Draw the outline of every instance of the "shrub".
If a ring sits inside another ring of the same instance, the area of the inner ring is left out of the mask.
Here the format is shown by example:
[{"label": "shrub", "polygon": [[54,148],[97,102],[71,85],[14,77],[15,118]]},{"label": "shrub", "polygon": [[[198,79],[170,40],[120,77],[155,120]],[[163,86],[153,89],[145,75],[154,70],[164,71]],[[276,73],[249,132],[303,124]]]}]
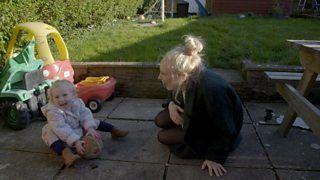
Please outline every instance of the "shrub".
[{"label": "shrub", "polygon": [[138,8],[143,4],[143,0],[70,0],[4,0],[0,2],[0,58],[4,55],[11,32],[12,28],[19,23],[35,21],[43,22],[51,25],[58,29],[64,38],[68,38],[80,30],[81,30],[103,25],[116,18],[123,18],[127,16],[131,16],[136,14]]}]

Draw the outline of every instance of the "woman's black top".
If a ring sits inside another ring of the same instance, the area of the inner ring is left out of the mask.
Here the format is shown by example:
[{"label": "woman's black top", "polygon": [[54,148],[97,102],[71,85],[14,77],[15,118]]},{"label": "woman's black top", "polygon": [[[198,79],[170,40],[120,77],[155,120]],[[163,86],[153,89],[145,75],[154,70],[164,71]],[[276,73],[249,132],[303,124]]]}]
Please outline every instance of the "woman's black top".
[{"label": "woman's black top", "polygon": [[185,96],[185,101],[182,105],[184,109],[183,117],[184,121],[183,124],[184,140],[183,144],[170,146],[173,153],[182,158],[194,158],[194,157],[211,160],[220,163],[224,163],[229,153],[234,149],[235,145],[239,143],[239,135],[243,122],[243,118],[242,105],[241,101],[233,87],[224,79],[208,69],[204,69],[200,74],[198,81],[189,83]]}]

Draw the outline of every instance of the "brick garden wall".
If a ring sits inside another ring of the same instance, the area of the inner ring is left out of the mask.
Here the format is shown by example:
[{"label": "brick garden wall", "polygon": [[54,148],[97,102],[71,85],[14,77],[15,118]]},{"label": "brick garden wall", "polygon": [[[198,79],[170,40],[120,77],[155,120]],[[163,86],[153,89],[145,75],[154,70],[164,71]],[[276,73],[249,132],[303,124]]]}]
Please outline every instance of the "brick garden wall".
[{"label": "brick garden wall", "polygon": [[127,97],[152,98],[164,98],[168,97],[168,93],[162,85],[161,81],[157,79],[159,72],[159,63],[153,63],[121,62],[73,62],[72,65],[74,69],[75,73],[75,83],[89,76],[102,76],[106,75],[113,76],[117,80],[116,89],[116,96]]},{"label": "brick garden wall", "polygon": [[[166,90],[158,79],[159,69],[159,63],[127,62],[73,62],[72,65],[75,72],[75,83],[89,76],[101,76],[106,75],[113,76],[117,80],[116,89],[116,95],[122,97],[149,98],[159,98],[161,99],[170,97],[170,93]],[[241,68],[243,80],[239,81],[232,78],[224,77],[224,75],[219,73],[217,69],[214,69],[215,72],[221,75],[231,83],[243,100],[261,100],[265,101],[276,100],[282,99],[276,91],[275,83],[267,81],[263,71],[272,71],[303,72],[303,68],[299,66],[268,65],[258,64],[254,64],[249,61],[244,61]],[[316,91],[311,91],[310,97],[320,102],[320,90],[318,85]]]},{"label": "brick garden wall", "polygon": [[254,100],[277,100],[282,99],[276,90],[276,84],[273,82],[268,81],[266,75],[265,77],[264,71],[268,71],[291,72],[303,72],[303,68],[300,66],[275,65],[263,64],[255,64],[250,61],[243,61],[242,63],[241,72],[242,70],[242,75],[245,81],[244,85],[241,88],[243,93],[242,93],[245,98],[243,99]]},{"label": "brick garden wall", "polygon": [[[159,63],[133,62],[73,62],[72,65],[74,69],[75,73],[74,77],[76,83],[86,78],[84,77],[95,76],[101,76],[106,75],[113,76],[117,80],[116,89],[116,95],[122,97],[150,98],[161,98],[161,99],[170,97],[170,93],[164,88],[160,80],[158,80],[159,70]],[[250,96],[245,89],[243,83],[238,81],[233,81],[231,78],[230,82],[241,96],[246,99]]]},{"label": "brick garden wall", "polygon": [[[116,95],[122,97],[151,98],[167,98],[171,96],[165,89],[158,78],[159,70],[159,63],[131,62],[73,62],[72,65],[75,72],[75,83],[89,76],[101,76],[106,75],[113,76],[117,80],[116,89]],[[232,78],[228,80],[233,86],[243,100],[268,100],[279,99],[275,90],[275,85],[266,81],[263,71],[270,70],[270,67],[266,66],[261,67],[254,64],[245,62],[242,66],[244,81],[233,81]],[[271,67],[271,70],[276,68]],[[290,71],[289,67],[288,71]],[[229,78],[223,77],[227,79]]]},{"label": "brick garden wall", "polygon": [[[262,14],[264,15],[269,13],[274,5],[275,0],[212,0],[212,8],[213,14],[234,13],[243,13],[252,12],[256,14]],[[290,14],[292,6],[292,0],[279,0],[279,1],[284,13],[286,15]]]}]

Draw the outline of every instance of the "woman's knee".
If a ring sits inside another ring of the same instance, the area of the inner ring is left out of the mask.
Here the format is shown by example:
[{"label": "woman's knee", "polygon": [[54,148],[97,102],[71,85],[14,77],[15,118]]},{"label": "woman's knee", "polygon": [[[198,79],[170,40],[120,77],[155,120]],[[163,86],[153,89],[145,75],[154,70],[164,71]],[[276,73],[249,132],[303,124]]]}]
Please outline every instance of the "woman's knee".
[{"label": "woman's knee", "polygon": [[168,124],[169,119],[170,121],[170,115],[169,117],[168,111],[164,110],[160,112],[159,112],[155,118],[154,117],[154,121],[156,125],[157,126],[161,128],[165,128]]},{"label": "woman's knee", "polygon": [[154,118],[154,122],[156,126],[160,127],[161,125],[161,119],[159,118],[159,114]]},{"label": "woman's knee", "polygon": [[183,133],[181,128],[174,128],[172,129],[162,129],[162,130],[158,132],[158,141],[163,144],[168,145],[179,144],[183,142]]},{"label": "woman's knee", "polygon": [[166,145],[169,145],[167,141],[166,135],[164,130],[160,130],[162,131],[159,131],[157,137],[159,142]]}]

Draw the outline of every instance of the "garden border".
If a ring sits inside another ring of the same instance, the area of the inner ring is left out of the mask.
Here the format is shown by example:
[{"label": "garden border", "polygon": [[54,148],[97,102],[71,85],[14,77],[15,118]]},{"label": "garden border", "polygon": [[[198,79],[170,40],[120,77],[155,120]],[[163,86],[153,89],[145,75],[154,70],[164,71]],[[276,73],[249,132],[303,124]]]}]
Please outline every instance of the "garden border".
[{"label": "garden border", "polygon": [[[72,65],[75,72],[75,83],[89,76],[100,76],[107,75],[115,77],[117,81],[116,88],[116,95],[122,97],[149,98],[161,99],[170,97],[170,93],[166,91],[158,79],[159,69],[159,62],[73,62]],[[296,72],[303,72],[303,68],[300,66],[274,65],[264,64],[255,64],[250,61],[246,60],[241,63],[241,71],[237,70],[215,69],[215,71],[229,81],[235,88],[243,100],[260,100],[267,101],[282,100],[281,96],[276,92],[275,83],[268,81],[264,74],[264,71],[273,71]],[[310,95],[311,99],[318,99],[320,95],[318,87],[315,87],[316,92],[312,91]]]}]

